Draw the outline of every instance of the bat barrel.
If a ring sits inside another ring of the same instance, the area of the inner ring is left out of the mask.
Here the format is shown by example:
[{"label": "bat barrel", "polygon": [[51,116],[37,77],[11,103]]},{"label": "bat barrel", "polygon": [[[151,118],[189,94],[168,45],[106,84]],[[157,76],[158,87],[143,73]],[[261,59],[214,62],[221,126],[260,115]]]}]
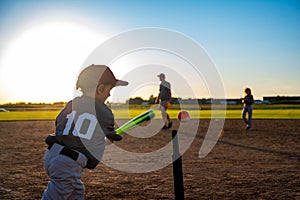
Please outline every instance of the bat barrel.
[{"label": "bat barrel", "polygon": [[147,121],[151,120],[155,115],[154,111],[152,110],[150,110],[136,117],[124,124],[115,131],[117,132],[115,133],[120,134],[131,129],[135,128],[135,127],[140,125]]},{"label": "bat barrel", "polygon": [[133,119],[134,123],[135,121],[137,125],[138,125],[146,121],[147,121],[151,120],[154,116],[155,115],[153,111],[154,110],[149,110],[151,111],[148,111],[140,115]]}]

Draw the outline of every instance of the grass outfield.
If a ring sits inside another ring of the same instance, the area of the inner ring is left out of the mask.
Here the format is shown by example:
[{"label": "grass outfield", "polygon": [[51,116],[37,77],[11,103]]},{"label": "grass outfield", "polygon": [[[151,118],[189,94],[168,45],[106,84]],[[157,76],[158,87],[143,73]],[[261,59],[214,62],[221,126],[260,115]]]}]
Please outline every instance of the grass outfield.
[{"label": "grass outfield", "polygon": [[[28,120],[54,120],[59,112],[60,111],[18,111],[14,112],[0,112],[0,121],[7,121]],[[253,119],[300,119],[300,109],[253,109]],[[129,113],[128,110],[124,109],[117,109],[113,110],[116,119],[128,119],[136,116],[147,110],[145,109],[130,109]],[[212,111],[210,110],[190,110],[189,112],[192,119],[198,118],[203,119],[210,119]],[[241,110],[226,110],[226,119],[241,119]],[[172,119],[177,119],[177,113],[180,111],[173,109],[168,111]],[[215,110],[214,118],[218,118],[224,111],[219,110]],[[161,118],[160,112],[156,111],[156,118]]]}]

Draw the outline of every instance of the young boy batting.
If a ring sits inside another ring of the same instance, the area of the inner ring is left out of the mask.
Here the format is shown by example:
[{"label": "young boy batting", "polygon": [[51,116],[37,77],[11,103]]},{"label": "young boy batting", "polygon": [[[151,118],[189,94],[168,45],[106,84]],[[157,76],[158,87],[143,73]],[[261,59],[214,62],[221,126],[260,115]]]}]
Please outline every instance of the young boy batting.
[{"label": "young boy batting", "polygon": [[128,82],[117,80],[112,72],[107,66],[101,65],[91,65],[86,68],[79,74],[77,82],[76,88],[81,90],[82,95],[71,100],[59,114],[56,119],[55,123],[56,127],[54,135],[50,135],[46,138],[46,142],[49,146],[45,153],[44,160],[44,164],[46,172],[50,179],[48,186],[45,191],[42,199],[84,199],[84,186],[81,179],[83,168],[94,169],[102,158],[106,143],[105,137],[112,141],[119,141],[123,138],[115,133],[114,124],[114,117],[112,112],[108,106],[104,103],[109,96],[112,88],[121,85],[127,85]]}]

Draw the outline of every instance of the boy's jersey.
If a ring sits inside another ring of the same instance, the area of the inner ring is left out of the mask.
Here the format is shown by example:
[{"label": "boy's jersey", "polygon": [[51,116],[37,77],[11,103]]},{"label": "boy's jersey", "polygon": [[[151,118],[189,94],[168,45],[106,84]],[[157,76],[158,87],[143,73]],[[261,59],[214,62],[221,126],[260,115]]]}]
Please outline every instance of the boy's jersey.
[{"label": "boy's jersey", "polygon": [[160,98],[162,101],[166,100],[170,100],[171,98],[171,86],[169,82],[165,81],[161,83],[160,86],[160,90],[159,88],[160,94]]},{"label": "boy's jersey", "polygon": [[105,133],[112,132],[114,131],[114,117],[111,110],[103,103],[92,98],[86,96],[76,97],[76,98],[69,102],[67,104],[57,117],[55,123],[56,126],[55,137],[56,142],[62,145],[78,151],[84,154],[88,157],[88,168],[94,168],[99,162],[102,158],[105,147]]}]

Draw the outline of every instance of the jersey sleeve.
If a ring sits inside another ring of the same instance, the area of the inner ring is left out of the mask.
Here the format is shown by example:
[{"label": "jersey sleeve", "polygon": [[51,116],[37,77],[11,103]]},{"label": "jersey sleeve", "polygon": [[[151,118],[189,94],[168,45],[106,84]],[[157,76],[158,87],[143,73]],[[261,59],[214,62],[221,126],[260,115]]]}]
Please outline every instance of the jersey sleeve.
[{"label": "jersey sleeve", "polygon": [[109,133],[115,131],[115,124],[114,116],[111,110],[104,104],[98,107],[96,103],[96,111],[97,119],[99,123],[102,130],[103,130],[104,134]]}]

